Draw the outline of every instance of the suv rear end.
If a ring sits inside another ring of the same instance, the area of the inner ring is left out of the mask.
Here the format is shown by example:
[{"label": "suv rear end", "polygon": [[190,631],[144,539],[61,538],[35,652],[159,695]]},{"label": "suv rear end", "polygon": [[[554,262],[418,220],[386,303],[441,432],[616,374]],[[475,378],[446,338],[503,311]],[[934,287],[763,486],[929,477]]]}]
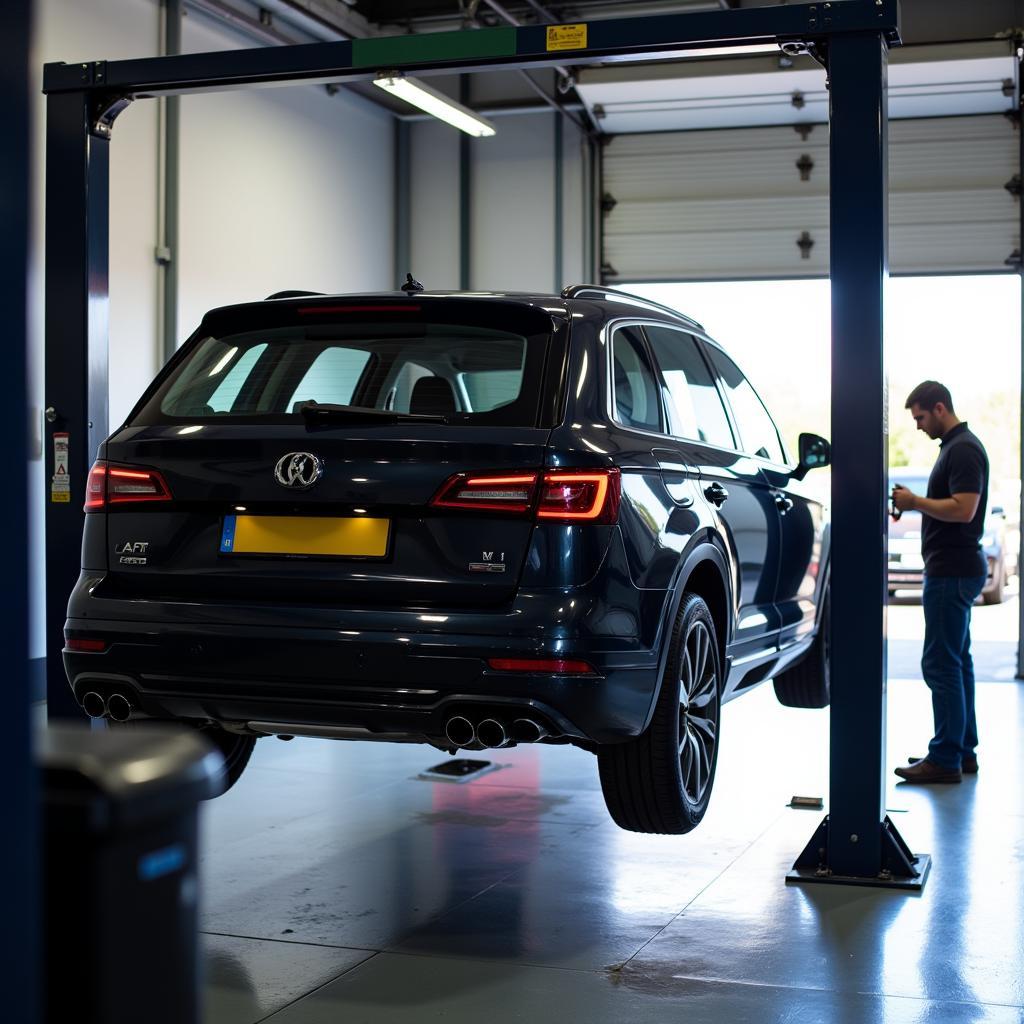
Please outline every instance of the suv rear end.
[{"label": "suv rear end", "polygon": [[[629,579],[617,526],[619,472],[607,455],[565,465],[548,441],[563,416],[570,319],[564,305],[525,297],[386,296],[300,297],[213,310],[104,447],[89,480],[82,574],[69,605],[65,663],[76,697],[89,713],[124,720],[175,718],[240,736],[291,734],[428,742],[440,747],[500,745],[510,736],[476,732],[486,722],[523,739],[566,738],[587,745],[636,734],[644,727],[656,674],[655,656],[632,639],[601,635],[583,593],[609,593]],[[638,606],[643,594],[628,587],[617,599]]]}]

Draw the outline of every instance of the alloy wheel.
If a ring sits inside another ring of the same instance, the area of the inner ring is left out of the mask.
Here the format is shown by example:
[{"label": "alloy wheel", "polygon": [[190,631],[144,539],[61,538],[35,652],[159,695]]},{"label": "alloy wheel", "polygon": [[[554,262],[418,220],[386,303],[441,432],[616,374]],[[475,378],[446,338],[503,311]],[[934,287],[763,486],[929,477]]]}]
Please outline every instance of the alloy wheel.
[{"label": "alloy wheel", "polygon": [[715,759],[718,723],[717,677],[710,633],[704,622],[698,620],[692,623],[686,637],[681,665],[678,746],[683,785],[688,799],[697,805],[703,799],[709,783]]}]

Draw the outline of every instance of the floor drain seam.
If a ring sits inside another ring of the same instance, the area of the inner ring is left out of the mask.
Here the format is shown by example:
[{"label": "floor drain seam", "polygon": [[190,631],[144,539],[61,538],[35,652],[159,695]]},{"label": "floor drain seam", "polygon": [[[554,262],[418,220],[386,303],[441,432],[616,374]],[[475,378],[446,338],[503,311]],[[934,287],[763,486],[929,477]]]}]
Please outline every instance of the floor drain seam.
[{"label": "floor drain seam", "polygon": [[263,1024],[302,1001],[316,994],[346,975],[359,968],[381,955],[379,951],[375,951],[370,956],[356,964],[351,965],[334,976],[278,1008],[268,1015],[258,1019],[252,1024]]},{"label": "floor drain seam", "polygon": [[278,937],[258,936],[229,932],[200,929],[199,934],[220,937],[233,938],[256,942],[274,942],[285,944],[301,945],[327,949],[342,949],[357,952],[377,953],[382,951],[377,949],[368,949],[364,947],[353,947],[335,943],[315,942],[307,940],[282,938]]},{"label": "floor drain seam", "polygon": [[780,813],[759,833],[745,846],[712,878],[663,926],[653,935],[637,950],[620,965],[619,970],[623,969],[656,939],[675,923],[705,892],[752,849],[754,845],[770,831],[783,817],[785,813]]}]

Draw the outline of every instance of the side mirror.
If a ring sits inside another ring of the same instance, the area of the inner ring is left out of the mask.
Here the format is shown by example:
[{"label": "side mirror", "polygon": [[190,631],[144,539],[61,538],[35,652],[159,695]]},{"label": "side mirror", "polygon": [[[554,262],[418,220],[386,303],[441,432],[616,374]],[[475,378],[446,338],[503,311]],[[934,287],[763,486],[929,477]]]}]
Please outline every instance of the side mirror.
[{"label": "side mirror", "polygon": [[811,469],[825,467],[831,463],[831,449],[829,441],[817,434],[801,433],[798,440],[799,456],[798,466],[794,475],[798,479],[803,479]]}]

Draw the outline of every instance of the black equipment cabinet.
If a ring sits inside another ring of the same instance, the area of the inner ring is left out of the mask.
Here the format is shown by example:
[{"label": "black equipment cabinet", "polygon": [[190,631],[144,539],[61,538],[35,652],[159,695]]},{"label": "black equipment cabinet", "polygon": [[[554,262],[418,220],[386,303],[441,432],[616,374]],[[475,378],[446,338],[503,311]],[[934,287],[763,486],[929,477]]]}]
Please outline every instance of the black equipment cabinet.
[{"label": "black equipment cabinet", "polygon": [[86,1024],[138,1024],[141,1014],[148,1024],[199,1024],[198,903],[198,802],[222,791],[223,758],[195,732],[151,726],[95,731],[86,726],[58,725],[47,730],[36,753],[44,801],[45,917],[44,1001],[46,1022]]}]

